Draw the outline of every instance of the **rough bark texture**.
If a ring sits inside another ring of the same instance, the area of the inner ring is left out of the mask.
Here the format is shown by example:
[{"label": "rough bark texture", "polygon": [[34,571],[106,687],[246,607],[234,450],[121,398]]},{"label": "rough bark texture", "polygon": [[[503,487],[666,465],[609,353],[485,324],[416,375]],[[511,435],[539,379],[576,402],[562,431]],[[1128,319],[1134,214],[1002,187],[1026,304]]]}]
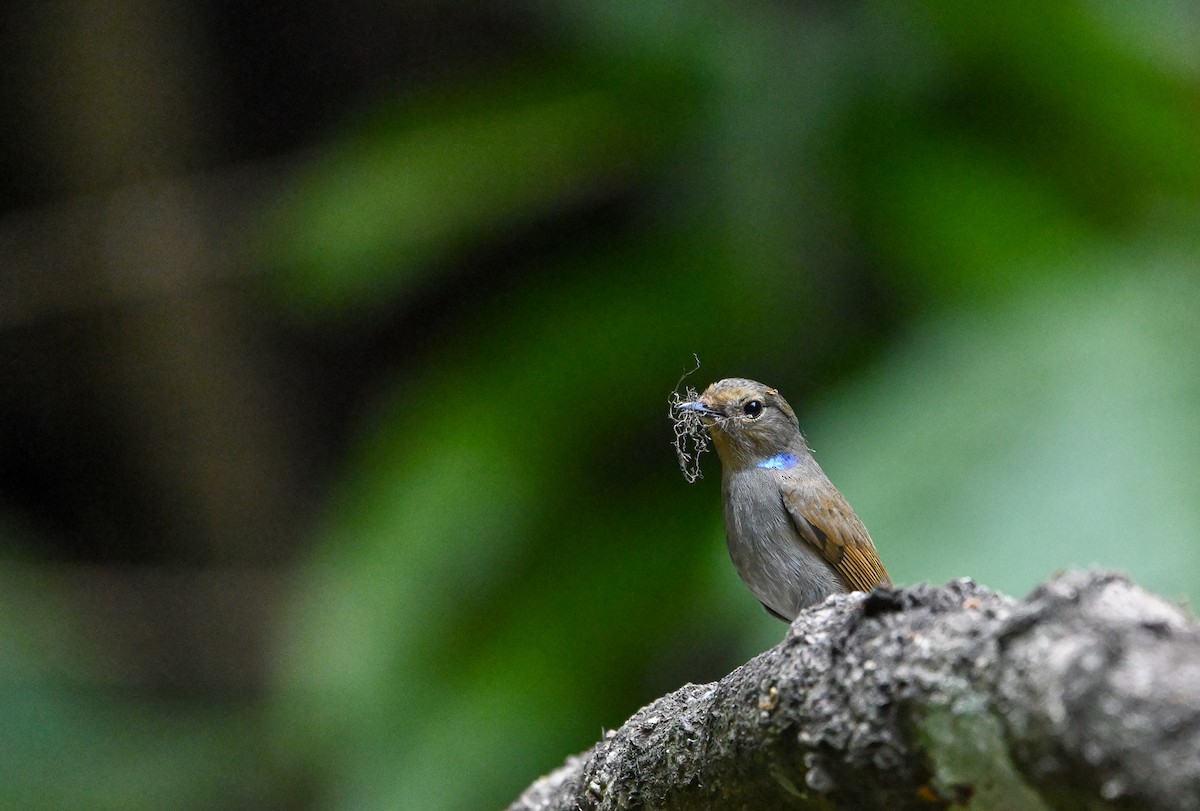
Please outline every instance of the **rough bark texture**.
[{"label": "rough bark texture", "polygon": [[508,811],[615,809],[932,809],[958,807],[985,809],[1171,809],[1200,811],[1200,628],[1183,609],[1136,587],[1121,575],[1075,571],[1055,578],[1019,602],[964,579],[940,587],[922,586],[835,597],[799,615],[782,642],[711,685],[689,685],[648,705],[594,747],[532,785]]}]

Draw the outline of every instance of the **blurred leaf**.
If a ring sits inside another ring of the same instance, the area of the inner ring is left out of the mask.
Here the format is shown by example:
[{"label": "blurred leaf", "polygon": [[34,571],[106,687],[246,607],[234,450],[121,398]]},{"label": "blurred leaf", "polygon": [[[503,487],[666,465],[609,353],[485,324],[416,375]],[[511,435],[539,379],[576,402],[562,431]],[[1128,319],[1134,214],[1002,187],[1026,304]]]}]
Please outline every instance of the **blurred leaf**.
[{"label": "blurred leaf", "polygon": [[1109,255],[1097,278],[1069,268],[1008,303],[966,314],[946,314],[917,329],[859,384],[852,386],[812,420],[827,425],[814,440],[827,469],[865,518],[893,574],[901,582],[934,581],[967,576],[1018,596],[1057,570],[1094,564],[1126,571],[1148,588],[1173,597],[1200,597],[1200,425],[1200,372],[1193,360],[1200,347],[1200,324],[1193,311],[1200,292],[1194,241],[1166,245],[1160,239],[1157,251]]},{"label": "blurred leaf", "polygon": [[[1061,265],[1063,260],[1082,249],[1100,231],[1077,215],[1068,204],[1022,163],[994,154],[985,148],[948,139],[893,143],[889,167],[877,167],[873,175],[880,186],[872,197],[879,210],[877,244],[898,261],[898,283],[915,289],[931,304],[1011,295],[1040,280],[1047,264]],[[1086,267],[1071,267],[1085,274],[1092,272]]]},{"label": "blurred leaf", "polygon": [[[1105,185],[1094,180],[1121,177],[1120,188],[1128,193],[1132,187],[1152,185],[1178,193],[1194,194],[1200,186],[1200,124],[1193,112],[1198,97],[1194,79],[1163,68],[1158,60],[1128,46],[1128,31],[1106,24],[1089,3],[1033,4],[1020,14],[964,14],[959,3],[931,0],[921,5],[929,21],[983,93],[1007,83],[1010,106],[993,108],[991,122],[1007,130],[1012,127],[1030,140],[1012,140],[1013,148],[1030,151],[1028,156],[1056,174],[1064,168],[1073,173],[1077,188],[1094,194]],[[1019,115],[1004,115],[1004,109],[1020,111]]]},{"label": "blurred leaf", "polygon": [[251,801],[271,786],[257,743],[262,739],[254,714],[241,703],[146,701],[135,692],[119,685],[100,684],[91,657],[95,651],[52,569],[7,560],[0,578],[0,714],[5,720],[0,732],[0,807],[31,811],[70,808],[130,811],[170,808],[201,809]]},{"label": "blurred leaf", "polygon": [[1051,4],[1028,9],[1028,14],[998,16],[968,13],[958,4],[931,1],[918,5],[926,70],[911,72],[918,81],[906,87],[879,86],[875,73],[865,74],[849,138],[832,148],[832,154],[849,163],[848,192],[897,287],[908,292],[911,300],[949,304],[1016,293],[1037,280],[1046,266],[1088,274],[1088,265],[1065,262],[1105,234],[1130,233],[1167,198],[1200,198],[1200,120],[1194,114],[1200,95],[1195,78],[1165,69],[1140,50],[1122,42],[1124,32],[1087,13],[1088,4]]},{"label": "blurred leaf", "polygon": [[365,306],[376,307],[399,296],[440,262],[472,245],[628,182],[631,171],[657,159],[679,137],[687,88],[669,74],[650,76],[576,70],[565,64],[539,65],[535,71],[453,92],[443,88],[437,101],[405,106],[330,144],[281,196],[268,221],[264,261],[280,269],[279,279],[288,304],[313,313]]}]

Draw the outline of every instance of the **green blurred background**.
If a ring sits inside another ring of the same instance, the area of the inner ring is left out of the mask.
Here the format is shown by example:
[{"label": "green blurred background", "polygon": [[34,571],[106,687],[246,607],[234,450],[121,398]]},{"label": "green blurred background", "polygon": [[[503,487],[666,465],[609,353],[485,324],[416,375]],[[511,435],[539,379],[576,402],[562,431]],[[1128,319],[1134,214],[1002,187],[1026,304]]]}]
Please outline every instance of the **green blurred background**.
[{"label": "green blurred background", "polygon": [[1100,1],[1002,5],[949,2],[399,2],[117,3],[11,4],[0,12],[0,181],[0,807],[30,809],[478,809],[502,807],[528,783],[662,693],[720,676],[783,635],[738,582],[724,552],[716,458],[694,487],[677,470],[666,409],[672,385],[700,357],[691,385],[749,375],[783,390],[824,466],[861,515],[898,583],[969,577],[1017,596],[1062,567],[1118,567],[1172,600],[1200,596],[1200,12],[1194,3]]}]

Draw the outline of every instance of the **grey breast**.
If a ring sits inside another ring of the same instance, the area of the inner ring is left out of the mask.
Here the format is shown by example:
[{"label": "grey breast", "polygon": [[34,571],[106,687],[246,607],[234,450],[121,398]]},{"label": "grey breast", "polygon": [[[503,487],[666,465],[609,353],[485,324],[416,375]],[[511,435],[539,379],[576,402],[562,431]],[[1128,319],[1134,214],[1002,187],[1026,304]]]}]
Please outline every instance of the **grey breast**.
[{"label": "grey breast", "polygon": [[722,475],[728,550],[739,575],[759,600],[776,613],[791,620],[804,608],[824,600],[829,594],[843,592],[845,588],[833,569],[815,549],[798,535],[783,503],[778,473],[773,470],[751,468]]}]

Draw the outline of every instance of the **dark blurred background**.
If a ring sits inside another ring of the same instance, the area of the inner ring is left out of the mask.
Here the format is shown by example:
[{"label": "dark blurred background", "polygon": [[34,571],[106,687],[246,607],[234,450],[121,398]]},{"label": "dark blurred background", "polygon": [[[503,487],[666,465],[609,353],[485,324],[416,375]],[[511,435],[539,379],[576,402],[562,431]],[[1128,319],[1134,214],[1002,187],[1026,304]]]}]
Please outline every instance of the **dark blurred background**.
[{"label": "dark blurred background", "polygon": [[1102,564],[1176,600],[1200,596],[1200,12],[1193,2],[1058,2],[1010,8],[952,2],[400,2],[6,3],[0,20],[0,719],[0,807],[31,809],[499,809],[528,783],[665,691],[718,677],[783,635],[738,582],[724,552],[716,458],[696,486],[685,485],[672,450],[666,399],[681,374],[702,361],[685,386],[748,375],[782,389],[826,469],[864,518],[897,582],[971,577],[1018,596],[1059,568]]}]

